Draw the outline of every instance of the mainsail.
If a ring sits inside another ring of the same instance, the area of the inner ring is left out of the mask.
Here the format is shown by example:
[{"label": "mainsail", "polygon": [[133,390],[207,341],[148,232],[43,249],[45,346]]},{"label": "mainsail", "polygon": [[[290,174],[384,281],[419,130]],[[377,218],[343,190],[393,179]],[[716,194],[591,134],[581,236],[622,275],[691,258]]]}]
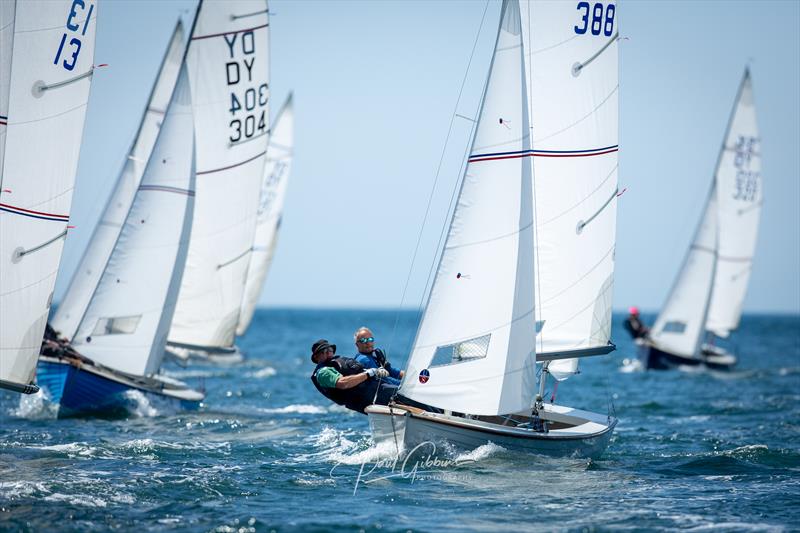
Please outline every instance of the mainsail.
[{"label": "mainsail", "polygon": [[[529,81],[528,104],[530,112],[535,224],[535,273],[537,332],[536,352],[539,359],[610,352],[611,312],[616,234],[616,209],[618,189],[618,121],[619,97],[617,8],[615,3],[579,3],[524,0],[521,4],[523,34],[526,52],[524,61]],[[549,362],[548,372],[561,380],[577,370],[577,359],[562,359]]]},{"label": "mainsail", "polygon": [[458,200],[430,295],[417,335],[401,391],[412,399],[446,409],[482,415],[493,415],[518,411],[531,406],[536,383],[534,346],[533,225],[529,131],[520,14],[517,0],[503,2],[500,25],[471,153],[462,181]]},{"label": "mainsail", "polygon": [[24,2],[0,2],[0,207],[0,387],[31,393],[36,387],[27,387],[33,380],[66,233],[93,69],[97,1],[31,0]]},{"label": "mainsail", "polygon": [[255,308],[274,255],[280,228],[283,207],[293,155],[294,118],[291,94],[277,115],[271,133],[267,152],[254,239],[243,300],[236,335],[243,335],[251,322]]},{"label": "mainsail", "polygon": [[182,63],[185,48],[183,43],[184,35],[182,24],[178,21],[170,41],[138,130],[102,215],[94,230],[80,263],[75,271],[69,286],[51,321],[53,328],[69,339],[73,339],[116,242],[140,182],[154,145]]},{"label": "mainsail", "polygon": [[241,306],[250,258],[268,138],[269,118],[268,53],[268,17],[266,1],[235,0],[223,2],[204,1],[199,8],[186,60],[193,100],[197,157],[197,192],[188,257],[169,337],[170,344],[211,349],[232,347]]},{"label": "mainsail", "polygon": [[164,121],[121,231],[72,344],[84,355],[108,367],[134,375],[147,375],[158,371],[164,355],[167,333],[172,317],[188,248],[191,225],[195,183],[193,120],[190,90],[185,66],[180,72]]},{"label": "mainsail", "polygon": [[712,287],[716,265],[717,231],[717,188],[712,186],[701,223],[698,228],[681,270],[671,290],[667,300],[650,333],[651,340],[660,348],[681,356],[694,357],[698,355],[705,324],[708,307],[708,297]]},{"label": "mainsail", "polygon": [[706,329],[721,337],[727,337],[730,332],[738,327],[751,270],[763,200],[761,168],[761,141],[757,125],[754,100],[750,73],[746,68],[718,161],[715,178],[717,188],[719,227],[716,271]]}]

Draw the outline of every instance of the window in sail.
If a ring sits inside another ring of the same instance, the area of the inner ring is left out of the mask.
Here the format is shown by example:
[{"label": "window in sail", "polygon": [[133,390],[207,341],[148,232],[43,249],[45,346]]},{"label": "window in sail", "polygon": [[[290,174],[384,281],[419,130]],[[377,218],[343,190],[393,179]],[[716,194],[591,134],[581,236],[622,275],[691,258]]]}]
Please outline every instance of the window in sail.
[{"label": "window in sail", "polygon": [[486,357],[490,340],[491,334],[448,345],[437,347],[435,354],[431,363],[430,367],[440,366],[465,362]]},{"label": "window in sail", "polygon": [[680,334],[684,332],[686,328],[686,323],[679,321],[670,321],[665,324],[662,330],[665,333],[676,333]]},{"label": "window in sail", "polygon": [[130,334],[134,333],[141,318],[141,314],[137,316],[107,318],[99,318],[91,335],[95,336],[121,334]]}]

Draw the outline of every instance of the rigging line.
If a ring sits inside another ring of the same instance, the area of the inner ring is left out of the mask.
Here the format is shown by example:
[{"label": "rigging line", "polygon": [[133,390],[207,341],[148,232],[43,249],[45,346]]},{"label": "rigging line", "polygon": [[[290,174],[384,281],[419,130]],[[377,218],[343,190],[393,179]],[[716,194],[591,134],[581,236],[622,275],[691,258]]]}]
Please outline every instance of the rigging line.
[{"label": "rigging line", "polygon": [[[539,235],[538,230],[540,225],[538,215],[540,210],[537,207],[537,201],[535,171],[535,164],[532,159],[530,163],[531,175],[531,184],[533,196],[534,216],[534,251],[535,273],[535,289],[534,299],[538,301],[538,310],[541,313],[543,307],[541,285],[541,277],[540,254],[538,253],[539,243]],[[532,92],[532,53],[527,54],[527,84],[528,98],[526,104],[528,110],[529,130],[529,147],[533,151],[533,128],[530,122],[530,105],[533,99]],[[532,48],[531,30],[531,11],[530,0],[527,0],[527,24],[528,46]],[[544,350],[544,332],[542,327],[538,334],[534,333],[534,347],[538,338],[540,352]],[[535,308],[534,309],[534,321],[536,317]]]},{"label": "rigging line", "polygon": [[[84,73],[78,75],[74,77],[58,82],[50,84],[45,84],[42,82],[38,82],[34,84],[34,88],[37,93],[42,93],[45,91],[56,88],[59,88],[88,77],[92,76],[94,71],[97,67],[96,65],[92,65],[89,70]],[[43,83],[40,86],[39,83]]]},{"label": "rigging line", "polygon": [[582,63],[578,62],[573,65],[572,70],[573,76],[578,76],[582,70],[592,62],[599,56],[614,42],[618,39],[619,35],[618,30],[604,46],[593,55],[587,60]]},{"label": "rigging line", "polygon": [[616,198],[619,191],[618,186],[612,194],[599,210],[594,213],[588,220],[580,220],[576,229],[576,233],[580,234],[585,227],[590,223],[610,204],[612,200]]},{"label": "rigging line", "polygon": [[67,233],[67,229],[64,229],[61,233],[47,241],[39,245],[34,247],[27,250],[19,250],[14,252],[14,259],[18,260],[25,256],[40,250],[62,238],[66,237]]},{"label": "rigging line", "polygon": [[[401,297],[400,306],[404,303],[407,291],[416,260],[418,254],[423,232],[428,219],[433,198],[439,178],[448,143],[450,138],[460,102],[474,56],[490,1],[491,0],[487,0],[484,9],[477,33],[476,34],[472,49],[458,95],[444,144],[431,189],[420,229],[418,235],[410,266]],[[394,339],[399,319],[399,313],[396,313],[395,321],[387,350],[391,349],[392,344]],[[423,299],[427,286],[427,281],[422,297]],[[477,125],[477,119],[472,122]],[[418,313],[421,305],[421,300],[418,309]]]}]

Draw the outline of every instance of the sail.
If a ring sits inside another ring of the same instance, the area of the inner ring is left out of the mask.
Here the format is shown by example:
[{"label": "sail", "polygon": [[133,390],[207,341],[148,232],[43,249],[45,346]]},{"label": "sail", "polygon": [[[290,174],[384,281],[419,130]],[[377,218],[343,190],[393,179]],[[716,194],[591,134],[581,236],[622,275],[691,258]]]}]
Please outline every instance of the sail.
[{"label": "sail", "polygon": [[718,210],[716,186],[712,186],[702,219],[677,279],[670,292],[667,300],[650,333],[651,341],[660,349],[682,356],[694,357],[698,355],[701,339],[704,332],[710,294],[715,274],[718,219],[717,214]]},{"label": "sail", "polygon": [[4,157],[7,119],[8,121],[9,97],[10,84],[12,61],[12,53],[14,37],[14,23],[16,7],[16,1],[0,2],[0,170],[2,170]]},{"label": "sail", "polygon": [[182,24],[178,22],[173,33],[135,138],[100,219],[94,230],[80,263],[74,273],[70,284],[51,321],[53,328],[69,339],[73,338],[115,244],[143,175],[157,136],[179,72],[184,53]]},{"label": "sail", "polygon": [[717,264],[706,328],[721,337],[727,337],[730,332],[738,327],[751,270],[763,200],[761,168],[761,141],[757,125],[751,78],[746,69],[718,162],[715,177],[717,191],[719,219],[719,232]]},{"label": "sail", "polygon": [[134,375],[147,375],[157,371],[163,359],[167,333],[173,314],[187,253],[194,200],[194,148],[192,107],[186,67],[181,70],[163,123],[127,217],[74,339],[73,343],[82,354],[108,367]]},{"label": "sail", "polygon": [[[537,334],[536,352],[540,355],[586,354],[608,346],[610,341],[618,184],[618,104],[619,96],[617,7],[615,3],[578,3],[522,0],[521,6],[526,53],[525,64],[529,81],[528,105],[530,110],[535,224],[535,271]],[[564,359],[550,362],[548,369],[555,378],[562,379],[577,371],[577,359]]]},{"label": "sail", "polygon": [[223,2],[204,1],[198,11],[186,60],[189,74],[195,117],[195,132],[197,155],[197,193],[189,251],[177,306],[169,336],[170,343],[198,347],[216,348],[232,346],[239,317],[251,252],[268,139],[269,116],[268,55],[268,18],[266,1],[236,0]]},{"label": "sail", "polygon": [[[1,34],[0,86],[2,113],[0,120],[0,138],[3,142],[0,182],[0,386],[17,387],[32,382],[49,310],[67,228],[93,68],[97,1],[74,2],[70,0],[32,0],[17,3],[13,9],[4,1],[0,13],[3,18]],[[13,13],[13,25],[7,18]]]},{"label": "sail", "polygon": [[266,276],[271,264],[278,238],[283,207],[293,156],[293,142],[294,120],[291,94],[278,114],[271,132],[263,178],[257,217],[255,235],[242,305],[236,335],[243,335],[251,322]]},{"label": "sail", "polygon": [[423,316],[400,392],[414,400],[446,409],[480,415],[493,415],[514,412],[531,407],[536,384],[533,330],[533,222],[527,109],[519,9],[516,0],[503,2],[500,26],[469,161],[462,180],[460,192],[427,306]]}]

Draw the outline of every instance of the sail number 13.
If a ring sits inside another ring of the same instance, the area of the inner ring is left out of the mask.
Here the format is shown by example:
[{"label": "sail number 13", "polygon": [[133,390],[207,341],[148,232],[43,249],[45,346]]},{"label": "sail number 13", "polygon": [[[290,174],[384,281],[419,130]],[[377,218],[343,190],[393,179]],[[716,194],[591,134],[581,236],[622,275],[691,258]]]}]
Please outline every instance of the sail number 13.
[{"label": "sail number 13", "polygon": [[596,36],[602,34],[608,37],[612,36],[614,30],[615,14],[616,9],[614,4],[595,3],[592,6],[589,2],[583,1],[577,4],[577,10],[582,12],[582,16],[579,24],[574,26],[575,33],[580,35],[585,34],[589,31]]},{"label": "sail number 13", "polygon": [[[57,66],[62,58],[62,52],[70,55],[62,60],[62,67],[68,71],[72,71],[76,65],[77,59],[81,49],[81,37],[85,36],[91,17],[94,7],[93,3],[89,5],[87,11],[87,6],[85,0],[73,0],[65,25],[68,31],[63,34],[53,62]],[[79,20],[76,20],[79,14],[85,14],[82,29]],[[66,44],[68,49],[64,50]],[[71,37],[68,42],[68,37]]]}]

